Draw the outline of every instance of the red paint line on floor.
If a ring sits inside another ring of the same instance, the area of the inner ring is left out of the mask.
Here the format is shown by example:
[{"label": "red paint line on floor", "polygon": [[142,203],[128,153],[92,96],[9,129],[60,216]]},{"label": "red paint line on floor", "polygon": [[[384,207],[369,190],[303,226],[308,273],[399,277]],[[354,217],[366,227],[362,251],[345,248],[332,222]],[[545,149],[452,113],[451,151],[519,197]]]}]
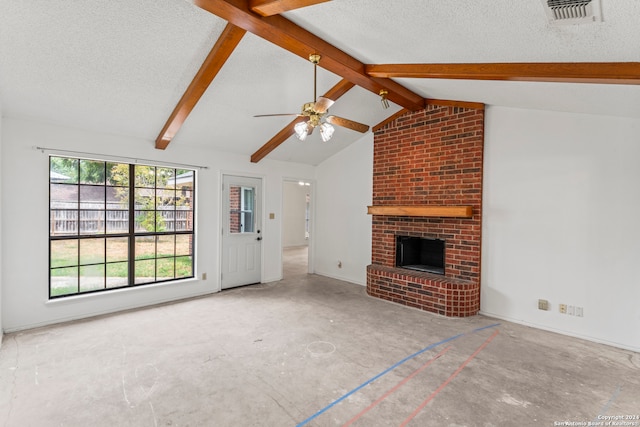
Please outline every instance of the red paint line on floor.
[{"label": "red paint line on floor", "polygon": [[479,354],[497,335],[499,331],[497,329],[466,361],[462,363],[456,371],[446,380],[426,399],[417,407],[411,415],[404,420],[400,427],[404,427],[432,400],[463,370],[465,366]]},{"label": "red paint line on floor", "polygon": [[383,395],[367,407],[344,424],[343,427],[349,426],[359,419],[360,417],[373,408],[405,384],[419,373],[425,369],[432,363],[446,353],[451,347],[451,345],[443,350],[412,373],[390,389]]}]

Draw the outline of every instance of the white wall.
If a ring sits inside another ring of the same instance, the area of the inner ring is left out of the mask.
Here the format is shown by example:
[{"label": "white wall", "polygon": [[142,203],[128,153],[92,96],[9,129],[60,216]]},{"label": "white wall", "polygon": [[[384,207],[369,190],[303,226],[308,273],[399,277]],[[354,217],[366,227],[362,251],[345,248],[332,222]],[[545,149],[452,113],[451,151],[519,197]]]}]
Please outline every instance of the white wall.
[{"label": "white wall", "polygon": [[[2,314],[4,330],[11,331],[166,301],[219,291],[219,247],[221,174],[226,173],[264,177],[263,282],[278,280],[282,277],[281,238],[282,181],[286,175],[313,179],[315,168],[311,166],[265,160],[253,165],[247,157],[205,150],[193,150],[174,144],[165,151],[153,149],[153,142],[56,126],[22,119],[5,117],[1,128],[2,148],[1,167],[2,241]],[[197,279],[48,301],[48,155],[35,150],[33,146],[40,146],[138,158],[209,166],[209,169],[199,171],[197,177],[196,271],[199,277],[206,272],[209,280],[203,281]],[[275,214],[275,220],[267,219],[270,212]]]},{"label": "white wall", "polygon": [[[485,151],[482,280],[481,312],[488,315],[634,350],[640,351],[640,223],[640,119],[632,119],[491,107],[487,110]],[[558,304],[583,307],[584,318],[559,313]],[[547,299],[551,305],[550,311],[537,310],[537,299]]]},{"label": "white wall", "polygon": [[[2,139],[2,129],[3,121],[1,105],[0,106],[0,242],[3,242],[2,233],[2,201],[2,146],[3,148]],[[2,279],[3,276],[2,271],[2,246],[0,243],[0,347],[2,344],[3,336],[3,332],[4,332],[2,319],[3,319],[2,309],[3,305],[2,296],[3,292]]]},{"label": "white wall", "polygon": [[283,247],[289,247],[304,246],[308,244],[308,240],[305,236],[306,228],[306,203],[307,195],[310,194],[310,186],[304,185],[300,185],[299,182],[285,181],[283,185]]},{"label": "white wall", "polygon": [[[316,204],[315,233],[312,242],[315,247],[315,272],[324,275],[359,284],[366,285],[366,266],[371,263],[371,216],[367,214],[367,206],[372,204],[373,176],[373,133],[368,133],[359,140],[317,166],[315,200]],[[342,268],[338,268],[338,262],[342,262]]]}]

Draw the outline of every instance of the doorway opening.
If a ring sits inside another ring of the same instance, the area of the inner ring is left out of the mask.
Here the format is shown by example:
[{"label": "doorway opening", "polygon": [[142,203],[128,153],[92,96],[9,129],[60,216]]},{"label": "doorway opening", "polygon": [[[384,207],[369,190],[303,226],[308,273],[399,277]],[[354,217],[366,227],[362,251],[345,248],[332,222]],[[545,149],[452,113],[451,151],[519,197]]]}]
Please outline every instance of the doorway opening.
[{"label": "doorway opening", "polygon": [[312,236],[311,217],[311,204],[312,186],[309,180],[284,180],[283,185],[283,219],[282,223],[283,273],[283,278],[308,274],[311,270],[310,265],[310,241]]}]

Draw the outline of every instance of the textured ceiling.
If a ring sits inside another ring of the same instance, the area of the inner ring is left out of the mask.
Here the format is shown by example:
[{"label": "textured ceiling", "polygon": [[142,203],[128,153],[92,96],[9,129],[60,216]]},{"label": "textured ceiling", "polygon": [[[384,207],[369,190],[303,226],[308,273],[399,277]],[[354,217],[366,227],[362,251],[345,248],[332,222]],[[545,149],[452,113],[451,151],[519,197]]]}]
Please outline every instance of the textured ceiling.
[{"label": "textured ceiling", "polygon": [[[26,117],[104,132],[148,139],[150,147],[227,22],[183,0],[0,0],[0,103],[3,115]],[[604,22],[585,25],[549,26],[541,1],[477,0],[466,2],[420,0],[334,0],[283,14],[289,19],[365,63],[566,62],[638,61],[640,57],[640,0],[602,0]],[[302,104],[313,100],[313,66],[308,62],[248,32],[166,150],[178,145],[206,147],[248,155],[253,153],[290,121],[290,117],[253,118],[257,114],[298,112]],[[490,105],[634,117],[640,117],[640,86],[419,79],[396,79],[400,83],[424,97],[480,102]],[[315,133],[302,144],[291,136],[267,158],[316,164],[358,139],[361,134],[339,127],[330,143],[322,143]],[[373,125],[399,110],[398,105],[383,111],[377,96],[356,86],[336,102],[330,113]],[[340,80],[338,75],[319,69],[318,94],[323,93]]]}]

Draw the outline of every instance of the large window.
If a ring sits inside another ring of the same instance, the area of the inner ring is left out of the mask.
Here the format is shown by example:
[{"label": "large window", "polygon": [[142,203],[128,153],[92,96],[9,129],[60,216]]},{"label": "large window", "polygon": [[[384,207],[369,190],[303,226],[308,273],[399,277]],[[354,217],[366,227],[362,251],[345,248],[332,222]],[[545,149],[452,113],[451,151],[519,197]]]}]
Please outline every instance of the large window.
[{"label": "large window", "polygon": [[194,204],[195,174],[192,170],[51,156],[50,161],[50,263],[49,297],[54,298],[125,287],[194,277],[193,249],[194,243]]}]

